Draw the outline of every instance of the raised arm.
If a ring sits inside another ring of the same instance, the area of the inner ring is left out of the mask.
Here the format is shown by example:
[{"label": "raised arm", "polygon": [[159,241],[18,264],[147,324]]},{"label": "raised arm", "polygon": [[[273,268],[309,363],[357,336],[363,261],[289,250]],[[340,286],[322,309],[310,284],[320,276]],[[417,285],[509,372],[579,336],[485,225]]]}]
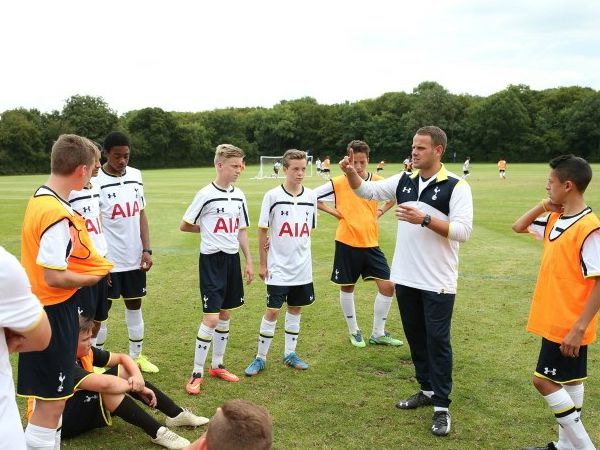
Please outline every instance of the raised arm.
[{"label": "raised arm", "polygon": [[528,227],[535,221],[535,219],[547,212],[560,212],[562,208],[561,205],[558,205],[551,202],[550,199],[543,199],[532,208],[526,212],[513,223],[512,228],[514,232],[520,233],[524,233],[528,231]]}]

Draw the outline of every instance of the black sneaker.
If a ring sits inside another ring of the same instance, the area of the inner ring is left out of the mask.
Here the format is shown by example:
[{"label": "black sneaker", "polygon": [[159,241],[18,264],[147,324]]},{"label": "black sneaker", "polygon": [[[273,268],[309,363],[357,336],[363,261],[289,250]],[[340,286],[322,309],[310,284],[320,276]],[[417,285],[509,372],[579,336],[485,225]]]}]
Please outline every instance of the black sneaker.
[{"label": "black sneaker", "polygon": [[451,427],[451,417],[448,411],[435,411],[433,417],[432,422],[433,420],[431,431],[433,435],[440,436],[446,436],[450,433]]},{"label": "black sneaker", "polygon": [[546,445],[548,446],[540,447],[528,447],[522,449],[524,450],[557,450],[557,448],[554,443],[555,442],[551,442]]},{"label": "black sneaker", "polygon": [[432,406],[432,399],[424,394],[421,390],[419,392],[411,396],[404,400],[401,400],[396,403],[396,407],[400,409],[413,409],[424,406]]}]

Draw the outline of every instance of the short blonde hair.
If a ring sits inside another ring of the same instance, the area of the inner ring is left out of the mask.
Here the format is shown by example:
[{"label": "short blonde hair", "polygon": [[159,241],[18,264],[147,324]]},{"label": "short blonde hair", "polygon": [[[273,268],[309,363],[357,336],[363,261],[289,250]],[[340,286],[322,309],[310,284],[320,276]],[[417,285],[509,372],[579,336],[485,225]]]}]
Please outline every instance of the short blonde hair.
[{"label": "short blonde hair", "polygon": [[227,159],[239,157],[240,158],[244,158],[245,154],[243,150],[231,144],[222,144],[218,146],[217,145],[215,153],[214,163],[220,162]]},{"label": "short blonde hair", "polygon": [[51,155],[51,171],[53,174],[65,176],[72,174],[79,166],[84,165],[91,166],[95,163],[97,147],[92,141],[84,137],[72,134],[64,134],[59,136],[52,148]]},{"label": "short blonde hair", "polygon": [[307,160],[307,156],[306,152],[300,150],[294,149],[288,149],[284,154],[282,158],[282,164],[285,168],[289,167],[289,164],[291,160],[303,160],[301,159]]}]

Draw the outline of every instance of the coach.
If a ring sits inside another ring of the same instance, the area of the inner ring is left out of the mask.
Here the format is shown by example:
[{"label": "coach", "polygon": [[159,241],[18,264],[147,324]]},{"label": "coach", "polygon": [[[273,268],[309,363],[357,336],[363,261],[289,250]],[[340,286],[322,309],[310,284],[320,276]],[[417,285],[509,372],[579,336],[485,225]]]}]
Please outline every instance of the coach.
[{"label": "coach", "polygon": [[391,281],[395,283],[397,298],[405,334],[409,344],[418,382],[421,388],[419,392],[395,404],[400,410],[432,405],[434,410],[431,432],[438,436],[446,436],[451,430],[451,419],[448,409],[450,402],[449,396],[452,388],[452,350],[450,338],[450,329],[457,284],[459,243],[469,239],[472,229],[473,211],[471,189],[464,179],[446,170],[441,160],[447,144],[446,132],[435,126],[425,126],[416,131],[412,145],[412,157],[414,170],[412,174],[404,172],[386,179],[368,182],[360,179],[353,166],[353,154],[346,156],[340,163],[341,169],[347,174],[350,185],[359,196],[369,199],[383,200],[396,199],[397,205],[395,214],[398,220],[396,246],[391,268]]}]

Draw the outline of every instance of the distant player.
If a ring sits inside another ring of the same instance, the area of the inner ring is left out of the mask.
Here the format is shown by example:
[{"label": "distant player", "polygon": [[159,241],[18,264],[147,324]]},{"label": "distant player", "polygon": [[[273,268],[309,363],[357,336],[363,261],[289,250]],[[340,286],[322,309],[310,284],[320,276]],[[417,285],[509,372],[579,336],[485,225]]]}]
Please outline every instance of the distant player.
[{"label": "distant player", "polygon": [[[377,200],[368,200],[358,197],[351,188],[345,175],[332,178],[330,183],[321,186],[315,190],[318,200],[318,208],[330,214],[339,220],[335,238],[335,248],[334,265],[331,277],[331,281],[340,287],[340,305],[345,316],[352,345],[363,349],[366,345],[357,322],[354,298],[355,285],[361,275],[366,280],[375,280],[378,290],[374,304],[373,328],[369,342],[375,344],[398,346],[402,345],[402,341],[394,338],[384,330],[394,292],[394,284],[389,281],[390,269],[386,259],[378,244],[378,226],[377,219],[386,211],[394,205],[395,201],[388,202],[379,209]],[[359,176],[365,181],[380,180],[380,176],[367,172],[370,149],[367,143],[359,140],[353,140],[346,147],[354,151],[354,166]],[[324,202],[334,202],[335,209],[328,206]]]},{"label": "distant player", "polygon": [[[264,280],[267,286],[267,308],[261,322],[258,343],[258,352],[256,358],[244,371],[247,376],[254,376],[265,368],[267,355],[275,330],[280,308],[287,302],[287,309],[285,321],[285,348],[283,360],[285,365],[301,370],[308,369],[308,364],[297,356],[296,347],[300,329],[301,311],[303,306],[311,305],[315,299],[312,272],[311,243],[311,231],[316,225],[317,202],[314,192],[302,185],[307,163],[306,152],[293,149],[286,151],[283,157],[285,180],[283,184],[267,192],[263,199],[259,222],[260,277]],[[269,241],[268,252],[265,248],[268,235]]]},{"label": "distant player", "polygon": [[322,163],[322,175],[327,178],[329,179],[331,175],[330,166],[330,160],[329,156],[326,156]]},{"label": "distant player", "polygon": [[505,160],[501,159],[502,160],[499,160],[497,164],[499,171],[499,176],[501,179],[505,179],[506,177],[505,173],[506,171],[506,166],[507,164]]},{"label": "distant player", "polygon": [[[130,156],[130,139],[123,133],[117,131],[107,134],[104,143],[104,148],[107,160],[92,183],[98,186],[100,190],[101,222],[105,233],[108,249],[107,258],[115,264],[110,276],[108,298],[110,307],[113,301],[123,298],[125,305],[125,319],[128,331],[129,343],[129,354],[137,363],[144,372],[155,373],[160,370],[142,353],[145,330],[145,325],[142,312],[142,298],[146,296],[146,274],[153,266],[148,219],[146,213],[147,200],[144,193],[144,185],[140,171],[128,165]],[[107,333],[106,322],[103,322],[95,345],[101,348],[106,340]]]},{"label": "distant player", "polygon": [[315,162],[317,173],[320,177],[322,170],[322,163],[320,159],[321,158],[317,158],[316,162]]},{"label": "distant player", "polygon": [[[107,245],[100,217],[100,190],[98,186],[92,184],[91,179],[82,190],[71,191],[68,199],[71,207],[85,219],[85,226],[99,255],[106,256],[107,252]],[[109,305],[107,298],[108,290],[108,275],[95,286],[81,288],[77,306],[79,314],[94,319],[95,324],[92,335],[92,345],[96,344],[96,338],[102,322],[108,319]],[[95,164],[92,174],[92,178],[96,177],[99,173],[101,154],[97,147]]]},{"label": "distant player", "polygon": [[231,382],[236,382],[240,379],[225,368],[223,362],[229,334],[230,311],[244,305],[244,291],[239,254],[240,247],[246,260],[244,274],[247,284],[251,282],[254,275],[248,241],[247,229],[249,222],[247,202],[243,192],[232,184],[240,177],[244,151],[228,143],[217,146],[214,161],[216,176],[214,181],[199,191],[185,213],[180,226],[181,231],[199,233],[201,238],[199,263],[200,291],[204,313],[195,344],[194,368],[185,390],[193,396],[200,393],[204,375],[205,362],[212,342],[213,343],[212,362],[207,374]]},{"label": "distant player", "polygon": [[277,160],[276,160],[273,165],[273,177],[278,178],[278,176],[281,166],[281,162]]},{"label": "distant player", "polygon": [[468,156],[463,164],[463,169],[462,167],[463,173],[463,177],[461,178],[466,179],[470,174],[469,170],[470,164],[470,156]]},{"label": "distant player", "polygon": [[513,225],[513,230],[519,233],[529,232],[544,243],[541,264],[530,310],[527,330],[541,337],[541,347],[532,382],[552,411],[559,425],[559,441],[550,443],[544,447],[532,447],[528,449],[576,449],[591,450],[595,448],[581,420],[580,413],[584,398],[584,381],[587,377],[587,358],[588,346],[595,341],[600,301],[600,221],[585,202],[584,193],[592,177],[592,169],[585,159],[565,154],[550,161],[550,172],[546,188],[549,198],[543,200],[520,217]]},{"label": "distant player", "polygon": [[413,163],[411,158],[409,155],[403,162],[404,168],[404,172],[409,173],[407,174],[412,174]]},{"label": "distant player", "polygon": [[383,160],[379,162],[376,167],[377,174],[379,174],[384,171],[385,161]]},{"label": "distant player", "polygon": [[[94,321],[80,316],[80,330],[76,361],[73,362],[77,389],[74,396],[67,401],[63,416],[62,434],[64,438],[71,438],[91,430],[112,425],[111,416],[119,417],[146,432],[154,443],[170,449],[179,449],[191,443],[166,427],[199,426],[208,423],[209,419],[195,415],[179,406],[168,396],[158,388],[143,378],[136,363],[127,354],[110,352],[91,347],[91,334]],[[166,416],[165,427],[136,403],[134,399],[155,408]],[[93,367],[109,368],[104,374],[94,373]]]}]

